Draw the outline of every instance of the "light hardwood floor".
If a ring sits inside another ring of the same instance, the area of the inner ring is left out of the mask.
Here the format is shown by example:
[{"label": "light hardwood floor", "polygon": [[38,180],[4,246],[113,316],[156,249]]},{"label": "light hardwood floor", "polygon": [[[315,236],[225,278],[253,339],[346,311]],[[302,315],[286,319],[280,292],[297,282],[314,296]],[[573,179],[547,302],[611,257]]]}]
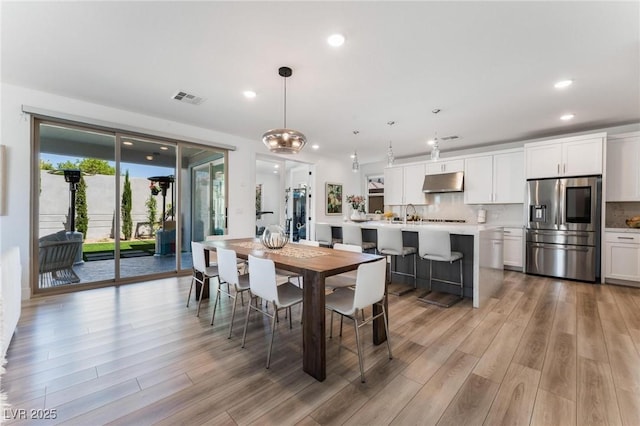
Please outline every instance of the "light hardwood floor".
[{"label": "light hardwood floor", "polygon": [[212,304],[204,303],[200,318],[195,317],[195,304],[185,307],[189,278],[171,279],[30,300],[24,306],[16,335],[8,352],[7,371],[1,382],[12,408],[4,417],[16,416],[24,408],[29,418],[32,409],[55,410],[56,420],[4,420],[11,424],[75,424],[79,425],[206,424],[311,424],[542,425],[640,425],[640,289],[579,283],[506,272],[503,290],[480,309],[473,309],[469,300],[445,309],[419,302],[414,294],[390,298],[390,323],[394,360],[387,359],[386,345],[372,346],[370,328],[364,332],[367,384],[360,384],[353,329],[347,320],[342,340],[336,337],[327,341],[327,379],[320,384],[301,370],[301,325],[295,321],[292,331],[281,317],[275,340],[270,370],[265,369],[268,320],[253,314],[245,349],[240,348],[244,308],[236,318],[233,338],[226,339],[232,304],[225,297],[217,313],[215,326],[209,326]]}]

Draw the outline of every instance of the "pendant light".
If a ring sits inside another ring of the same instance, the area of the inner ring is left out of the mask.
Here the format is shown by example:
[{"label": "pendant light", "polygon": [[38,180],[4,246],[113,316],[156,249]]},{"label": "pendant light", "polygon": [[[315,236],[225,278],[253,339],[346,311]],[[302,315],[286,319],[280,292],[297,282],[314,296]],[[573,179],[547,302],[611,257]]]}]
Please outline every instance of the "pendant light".
[{"label": "pendant light", "polygon": [[[437,131],[436,130],[435,135],[435,136],[433,140],[433,147],[431,153],[431,160],[434,161],[438,161],[440,157],[439,142],[437,135]],[[440,111],[440,109],[435,109],[431,111],[434,115],[434,117],[437,117],[437,115]],[[435,118],[434,121],[435,123]]]},{"label": "pendant light", "polygon": [[[352,165],[352,172],[356,173],[359,172],[359,164],[357,154],[357,152],[354,148],[354,153],[352,156],[353,160]],[[359,131],[354,129],[353,134],[357,136],[359,133]]]},{"label": "pendant light", "polygon": [[[394,163],[395,157],[394,159],[394,154],[392,148],[392,143],[390,139],[387,155],[387,166],[392,166]],[[395,121],[390,121],[387,123],[391,128],[395,123]]]},{"label": "pendant light", "polygon": [[286,108],[287,104],[286,89],[286,79],[292,75],[292,69],[288,67],[280,67],[278,71],[279,75],[284,78],[284,124],[283,128],[274,129],[270,130],[263,134],[262,139],[263,142],[270,151],[274,153],[295,154],[302,150],[306,143],[306,138],[304,134],[298,131],[286,128]]}]

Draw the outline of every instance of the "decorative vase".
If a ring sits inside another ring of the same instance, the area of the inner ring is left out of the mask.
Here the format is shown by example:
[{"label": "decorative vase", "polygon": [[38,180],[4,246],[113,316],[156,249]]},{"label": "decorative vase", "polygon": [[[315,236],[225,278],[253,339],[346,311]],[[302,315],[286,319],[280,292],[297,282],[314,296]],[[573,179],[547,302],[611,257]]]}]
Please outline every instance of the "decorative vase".
[{"label": "decorative vase", "polygon": [[271,249],[280,249],[284,247],[288,242],[289,237],[282,226],[278,225],[268,225],[265,229],[261,237],[261,242],[266,248]]}]

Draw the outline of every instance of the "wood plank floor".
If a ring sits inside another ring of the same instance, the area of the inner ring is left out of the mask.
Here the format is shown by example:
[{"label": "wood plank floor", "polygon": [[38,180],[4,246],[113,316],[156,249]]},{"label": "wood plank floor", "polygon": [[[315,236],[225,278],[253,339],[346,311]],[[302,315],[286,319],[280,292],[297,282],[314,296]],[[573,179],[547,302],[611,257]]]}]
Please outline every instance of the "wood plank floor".
[{"label": "wood plank floor", "polygon": [[[335,322],[334,338],[327,341],[327,378],[322,384],[301,371],[301,326],[296,320],[291,331],[283,317],[278,325],[270,369],[265,369],[269,320],[253,314],[245,349],[240,348],[244,307],[236,317],[233,337],[226,339],[232,306],[226,297],[218,309],[214,326],[209,325],[213,305],[205,301],[199,318],[195,316],[195,304],[185,307],[189,278],[163,280],[36,299],[24,303],[18,330],[9,348],[7,370],[1,382],[11,408],[0,423],[97,425],[192,424],[232,425],[239,424],[367,424],[486,425],[509,424],[552,425],[638,425],[640,420],[640,289],[579,283],[506,272],[503,289],[481,309],[472,309],[469,299],[448,309],[418,302],[416,294],[390,297],[390,325],[394,359],[387,359],[386,345],[372,346],[370,329],[364,330],[366,383],[360,383],[353,328],[348,320],[341,340],[338,336],[339,321]],[[33,419],[31,409],[42,415],[55,413],[56,419]]]}]

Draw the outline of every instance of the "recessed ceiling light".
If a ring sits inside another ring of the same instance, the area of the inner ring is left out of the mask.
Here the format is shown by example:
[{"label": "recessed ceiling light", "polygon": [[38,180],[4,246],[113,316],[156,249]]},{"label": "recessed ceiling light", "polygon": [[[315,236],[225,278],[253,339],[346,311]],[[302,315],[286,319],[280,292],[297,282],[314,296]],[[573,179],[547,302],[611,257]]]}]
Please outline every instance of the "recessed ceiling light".
[{"label": "recessed ceiling light", "polygon": [[154,159],[153,155],[148,155],[145,157],[148,161],[152,161]]},{"label": "recessed ceiling light", "polygon": [[243,95],[248,99],[252,99],[256,97],[256,92],[251,90],[247,90],[243,92]]},{"label": "recessed ceiling light", "polygon": [[279,164],[275,164],[274,167],[276,169],[280,168],[279,167]]},{"label": "recessed ceiling light", "polygon": [[278,173],[278,170],[274,170],[273,173],[276,174]]},{"label": "recessed ceiling light", "polygon": [[123,141],[123,145],[132,146],[133,144],[133,142],[129,141]]},{"label": "recessed ceiling light", "polygon": [[574,114],[568,113],[570,114],[565,114],[560,117],[560,119],[564,121],[568,121],[574,118],[575,116]]},{"label": "recessed ceiling light", "polygon": [[557,89],[562,89],[570,86],[573,82],[573,80],[562,80],[555,83],[554,86]]},{"label": "recessed ceiling light", "polygon": [[354,159],[356,157],[355,154],[351,154],[350,157],[352,159]]},{"label": "recessed ceiling light", "polygon": [[334,47],[339,47],[343,45],[345,41],[345,37],[341,34],[334,34],[330,36],[327,39],[328,44]]},{"label": "recessed ceiling light", "polygon": [[317,150],[318,150],[320,146],[318,144],[314,144],[313,146],[312,144],[312,149]]},{"label": "recessed ceiling light", "polygon": [[169,149],[169,148],[165,146],[161,146],[160,148],[161,150],[165,150],[165,151]]},{"label": "recessed ceiling light", "polygon": [[429,145],[434,145],[435,141],[432,139],[430,140],[428,140],[427,143]]}]

